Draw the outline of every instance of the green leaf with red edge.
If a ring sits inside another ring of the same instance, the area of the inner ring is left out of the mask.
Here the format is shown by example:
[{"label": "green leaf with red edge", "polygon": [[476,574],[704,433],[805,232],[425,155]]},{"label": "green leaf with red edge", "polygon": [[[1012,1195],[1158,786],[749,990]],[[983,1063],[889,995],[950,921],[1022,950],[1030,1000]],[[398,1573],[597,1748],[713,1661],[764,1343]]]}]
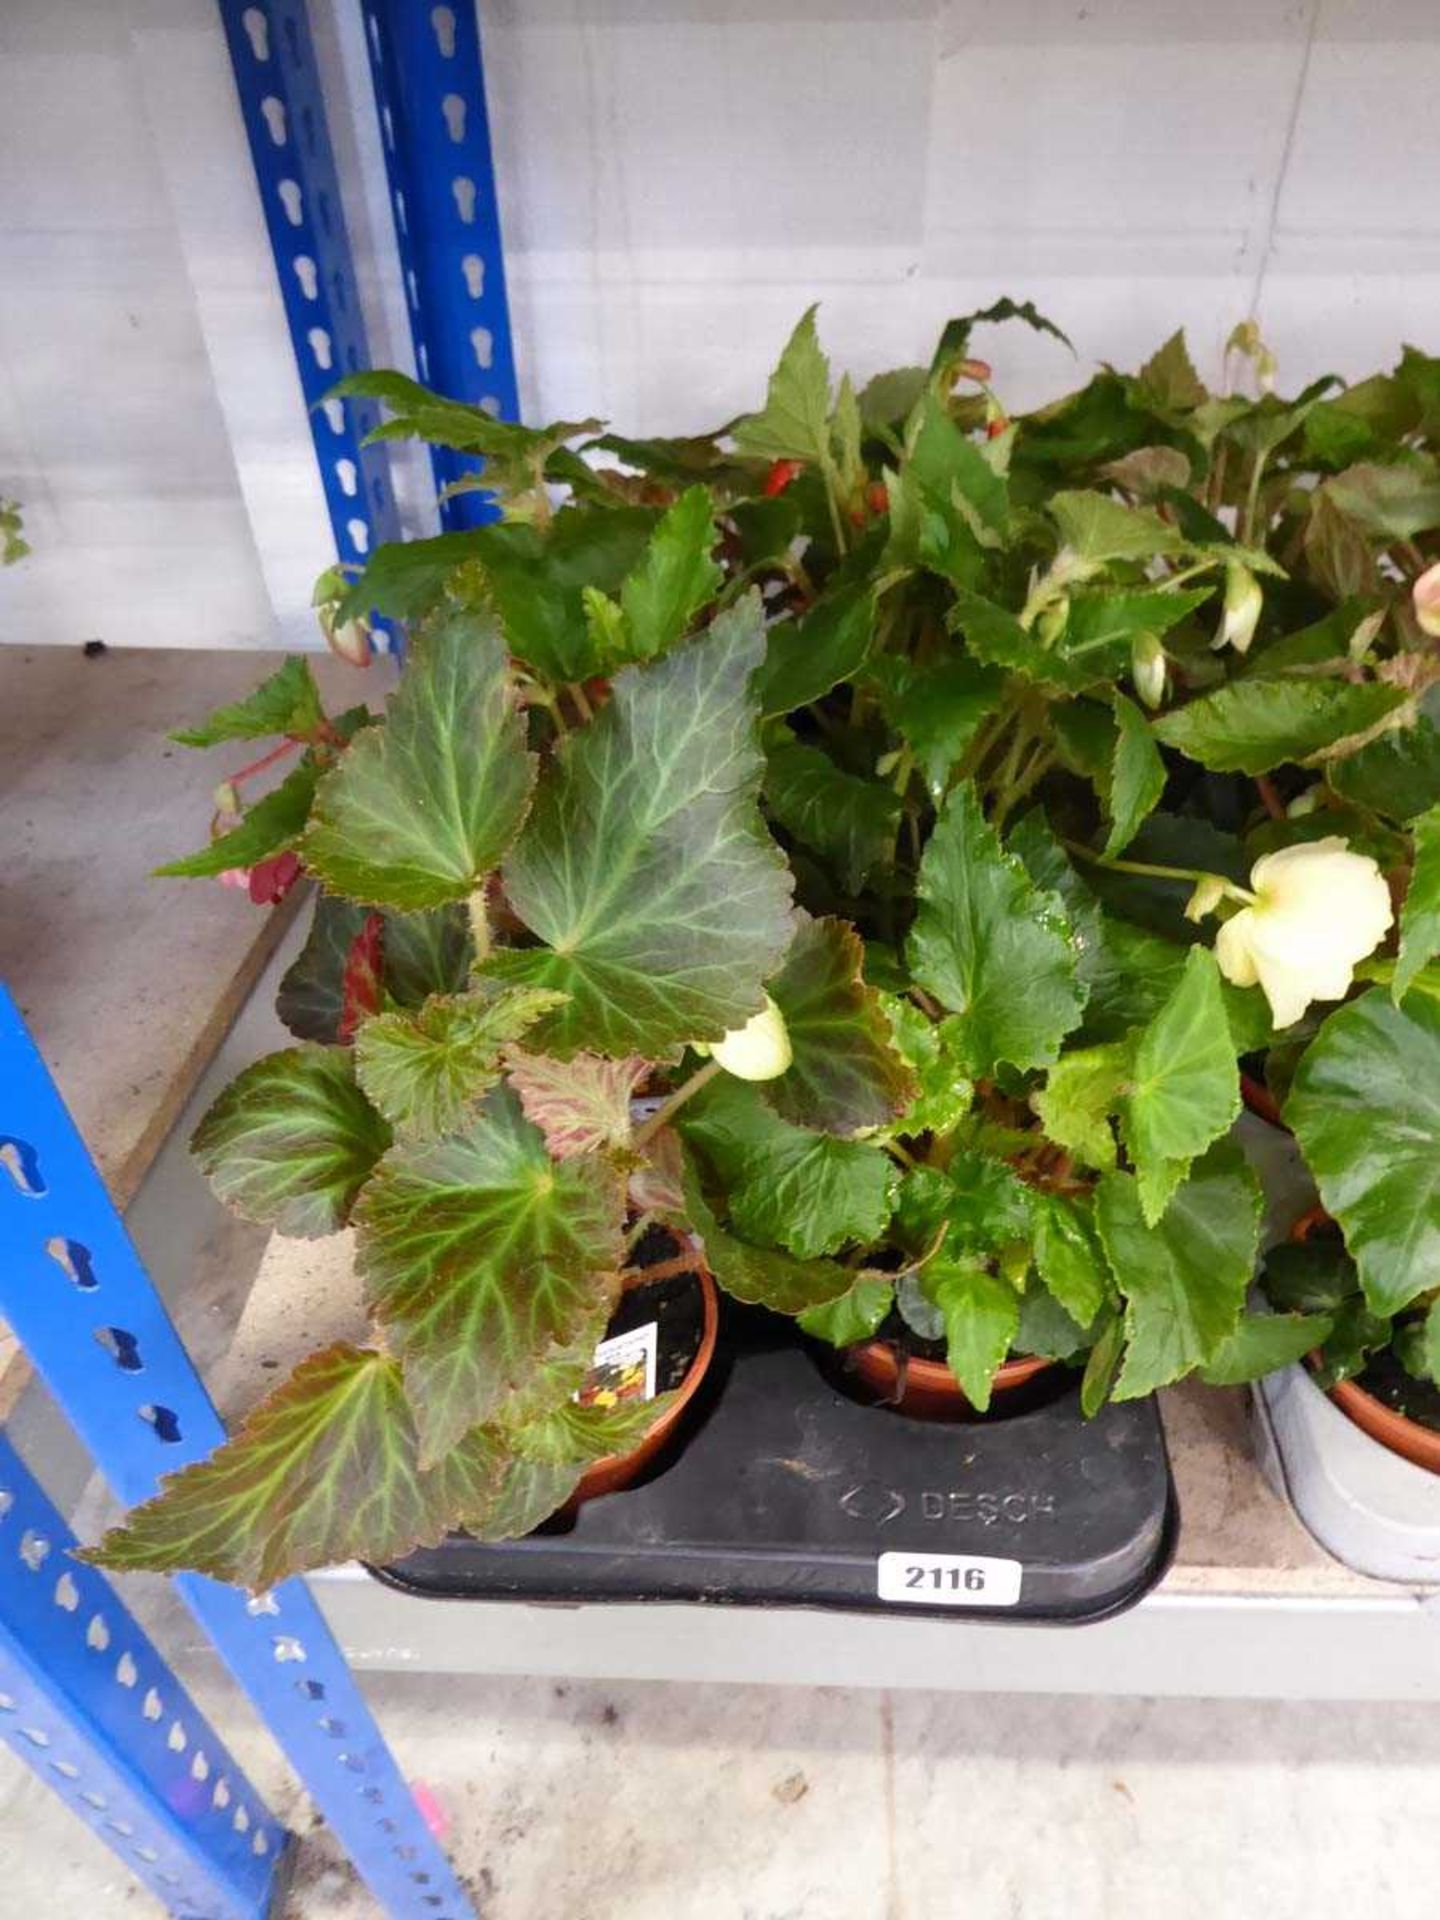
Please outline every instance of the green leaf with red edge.
[{"label": "green leaf with red edge", "polygon": [[247,869],[269,856],[297,846],[308,819],[320,774],[318,766],[307,757],[281,784],[248,807],[238,826],[212,840],[206,848],[153,869],[157,877],[210,877],[235,869]]},{"label": "green leaf with red edge", "polygon": [[[281,979],[275,1008],[281,1020],[297,1038],[331,1044],[338,1040],[344,1007],[344,967],[353,943],[367,920],[367,908],[323,893],[316,900],[310,931],[302,949]],[[462,906],[453,905],[422,913],[383,915],[382,982],[388,1000],[402,1008],[418,1008],[431,994],[456,994],[465,990],[472,950],[468,918]]]},{"label": "green leaf with red edge", "polygon": [[534,773],[502,643],[492,624],[473,614],[451,614],[415,640],[405,674],[390,701],[385,726],[364,730],[320,783],[302,850],[306,863],[331,891],[370,904],[400,909],[428,908],[466,897],[499,861],[526,815]]},{"label": "green leaf with red edge", "polygon": [[434,1545],[469,1506],[484,1508],[504,1461],[490,1436],[477,1435],[430,1475],[419,1469],[415,1426],[394,1360],[340,1343],[307,1358],[212,1456],[165,1478],[159,1495],[136,1508],[83,1558],[117,1571],[195,1571],[261,1592],[296,1574],[355,1559],[389,1562],[419,1545]]},{"label": "green leaf with red edge", "polygon": [[409,1139],[428,1138],[455,1130],[466,1121],[485,1092],[499,1079],[502,1050],[557,1004],[559,996],[542,989],[521,989],[429,998],[416,1012],[393,1011],[367,1020],[360,1029],[355,1044],[356,1075],[363,1090],[397,1130]]},{"label": "green leaf with red edge", "polygon": [[756,803],[762,760],[756,744],[756,701],[747,686],[765,646],[759,595],[748,594],[699,637],[647,666],[627,668],[615,678],[611,699],[588,727],[568,739],[540,783],[533,812],[503,870],[507,897],[515,913],[543,944],[493,953],[483,970],[501,981],[554,988],[572,997],[537,1027],[533,1044],[563,1056],[580,1050],[670,1058],[689,1039],[717,1040],[761,1009],[764,982],[778,964],[791,933],[789,869],[764,830]]},{"label": "green leaf with red edge", "polygon": [[229,739],[255,739],[280,734],[307,741],[315,739],[323,727],[326,715],[308,660],[299,655],[287,657],[281,667],[241,701],[216,709],[200,726],[173,730],[168,737],[179,744],[203,749]]},{"label": "green leaf with red edge", "polygon": [[291,1236],[311,1238],[327,1235],[345,1224],[356,1196],[392,1140],[390,1128],[356,1083],[350,1049],[307,1045],[268,1055],[241,1072],[209,1109],[193,1135],[191,1150],[222,1201],[245,1218]]},{"label": "green leaf with red edge", "polygon": [[855,930],[842,921],[797,915],[798,925],[783,967],[768,986],[784,1017],[794,1056],[787,1072],[764,1084],[764,1095],[783,1119],[842,1136],[885,1124],[903,1111],[918,1094],[917,1078],[892,1044],[891,1029],[880,995],[863,980],[864,946]]},{"label": "green leaf with red edge", "polygon": [[[587,1467],[607,1455],[629,1452],[674,1402],[668,1393],[650,1401],[605,1408],[579,1406],[566,1402],[525,1424],[504,1430],[504,1443],[508,1453],[495,1480],[482,1490],[482,1498],[465,1506],[463,1525],[471,1537],[490,1542],[511,1539],[531,1532],[570,1497]],[[462,1457],[474,1444],[471,1437],[461,1444]]]},{"label": "green leaf with red edge", "polygon": [[540,1128],[551,1156],[559,1160],[628,1146],[631,1135],[630,1103],[651,1066],[643,1057],[632,1055],[616,1060],[581,1052],[565,1061],[512,1046],[506,1056],[507,1077],[531,1123]]},{"label": "green leaf with red edge", "polygon": [[496,1418],[550,1356],[599,1338],[618,1294],[623,1194],[621,1175],[594,1155],[555,1163],[512,1092],[502,1085],[491,1090],[465,1132],[432,1142],[398,1145],[380,1163],[357,1210],[357,1264],[369,1301],[402,1365],[427,1464],[441,1456],[473,1426]]},{"label": "green leaf with red edge", "polygon": [[366,915],[346,954],[341,981],[341,1005],[337,1036],[341,1044],[352,1044],[361,1021],[378,1013],[383,1002],[383,951],[384,917],[373,911]]},{"label": "green leaf with red edge", "polygon": [[716,1283],[727,1293],[744,1304],[759,1305],[792,1317],[837,1300],[849,1290],[857,1278],[854,1270],[832,1259],[800,1259],[779,1249],[755,1247],[723,1227],[710,1206],[693,1157],[686,1152],[683,1172],[684,1208],[672,1223],[699,1236]]}]

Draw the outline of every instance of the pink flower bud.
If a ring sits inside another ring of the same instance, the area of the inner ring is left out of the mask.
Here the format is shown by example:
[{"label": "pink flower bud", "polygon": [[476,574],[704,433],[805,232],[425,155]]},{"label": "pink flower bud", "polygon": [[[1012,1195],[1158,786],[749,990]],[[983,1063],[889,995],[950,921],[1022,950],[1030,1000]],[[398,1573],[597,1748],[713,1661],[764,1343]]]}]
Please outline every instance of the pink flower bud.
[{"label": "pink flower bud", "polygon": [[1440,639],[1440,563],[1430,567],[1415,580],[1412,590],[1412,602],[1417,623],[1426,636]]}]

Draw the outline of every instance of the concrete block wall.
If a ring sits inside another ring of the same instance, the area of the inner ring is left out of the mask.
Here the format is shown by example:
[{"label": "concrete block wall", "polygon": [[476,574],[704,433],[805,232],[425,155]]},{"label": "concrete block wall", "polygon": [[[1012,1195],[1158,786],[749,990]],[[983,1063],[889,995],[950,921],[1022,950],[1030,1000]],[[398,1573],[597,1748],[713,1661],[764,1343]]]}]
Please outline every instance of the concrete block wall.
[{"label": "concrete block wall", "polygon": [[[1036,299],[1074,338],[1078,355],[1014,329],[989,341],[1002,389],[1020,406],[1077,385],[1099,359],[1131,364],[1183,322],[1203,370],[1214,372],[1229,327],[1252,311],[1280,356],[1283,383],[1371,370],[1408,339],[1440,350],[1440,11],[1428,0],[685,0],[481,0],[522,387],[528,417],[601,412],[634,431],[685,431],[752,405],[794,317],[814,298],[833,358],[861,374],[923,356],[944,318],[1006,292]],[[0,641],[254,645],[309,636],[308,587],[331,546],[212,0],[4,0],[0,7],[0,493],[22,497],[36,556],[0,579]],[[403,360],[383,188],[360,47],[360,0],[311,0],[378,357]]]}]

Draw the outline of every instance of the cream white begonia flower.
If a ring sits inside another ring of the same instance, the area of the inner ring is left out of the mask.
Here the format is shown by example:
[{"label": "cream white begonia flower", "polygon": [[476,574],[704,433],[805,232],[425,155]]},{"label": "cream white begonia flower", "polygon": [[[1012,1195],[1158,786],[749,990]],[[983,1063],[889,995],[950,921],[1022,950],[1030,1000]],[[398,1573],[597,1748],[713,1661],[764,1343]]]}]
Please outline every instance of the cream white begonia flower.
[{"label": "cream white begonia flower", "polygon": [[1440,564],[1431,567],[1416,579],[1412,588],[1412,603],[1418,625],[1427,636],[1440,638]]},{"label": "cream white begonia flower", "polygon": [[712,1058],[727,1072],[743,1080],[762,1081],[774,1078],[785,1072],[792,1063],[792,1047],[781,1009],[767,993],[764,1008],[739,1029],[731,1030],[709,1049]]},{"label": "cream white begonia flower", "polygon": [[1242,655],[1248,651],[1263,608],[1263,595],[1261,587],[1249,568],[1238,562],[1229,562],[1226,567],[1226,579],[1221,626],[1212,644],[1215,651],[1229,646]]},{"label": "cream white begonia flower", "polygon": [[1374,951],[1394,918],[1389,889],[1374,859],[1350,851],[1344,838],[1330,837],[1281,849],[1258,860],[1252,870],[1250,884],[1257,898],[1221,926],[1216,940],[1215,955],[1223,975],[1237,986],[1260,985],[1268,998],[1276,1028],[1288,1027],[1300,1018],[1313,1000],[1340,1000],[1350,988],[1355,966]]}]

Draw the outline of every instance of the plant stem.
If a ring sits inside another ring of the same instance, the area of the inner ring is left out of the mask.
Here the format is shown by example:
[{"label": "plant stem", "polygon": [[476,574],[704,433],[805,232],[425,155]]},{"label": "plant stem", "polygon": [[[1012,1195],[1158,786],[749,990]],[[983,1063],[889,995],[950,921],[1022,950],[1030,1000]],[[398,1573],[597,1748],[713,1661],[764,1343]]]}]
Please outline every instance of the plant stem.
[{"label": "plant stem", "polygon": [[1261,800],[1267,812],[1272,819],[1282,819],[1286,817],[1285,807],[1269,775],[1261,774],[1256,777],[1255,783]]},{"label": "plant stem", "polygon": [[838,477],[835,472],[833,462],[828,455],[823,455],[820,462],[829,513],[838,553],[842,556],[848,551],[838,497]]},{"label": "plant stem", "polygon": [[577,681],[569,686],[570,695],[582,722],[589,723],[593,718],[593,710],[581,683]]},{"label": "plant stem", "polygon": [[474,950],[472,968],[477,968],[489,956],[492,946],[486,883],[482,883],[467,896],[466,907]]},{"label": "plant stem", "polygon": [[632,1144],[636,1150],[646,1145],[687,1101],[722,1070],[719,1063],[713,1059],[706,1062],[682,1084],[636,1132]]},{"label": "plant stem", "polygon": [[625,1232],[625,1248],[627,1255],[632,1252],[657,1219],[657,1214],[653,1209],[642,1212],[632,1225]]},{"label": "plant stem", "polygon": [[[1117,859],[1109,859],[1080,843],[1065,840],[1061,843],[1070,852],[1089,862],[1107,870],[1163,879],[1192,883],[1224,877],[1202,869],[1183,868]],[[1226,895],[1253,904],[1257,896],[1225,879]]]},{"label": "plant stem", "polygon": [[280,744],[258,759],[230,776],[227,784],[234,786],[263,771],[293,751],[303,743],[293,738],[286,738]]},{"label": "plant stem", "polygon": [[998,831],[1014,808],[1028,795],[1055,763],[1057,755],[1041,742],[1000,806],[993,812],[991,825]]},{"label": "plant stem", "polygon": [[1261,480],[1266,463],[1266,454],[1264,450],[1258,452],[1253,460],[1242,525],[1242,540],[1247,544],[1253,541]]}]

